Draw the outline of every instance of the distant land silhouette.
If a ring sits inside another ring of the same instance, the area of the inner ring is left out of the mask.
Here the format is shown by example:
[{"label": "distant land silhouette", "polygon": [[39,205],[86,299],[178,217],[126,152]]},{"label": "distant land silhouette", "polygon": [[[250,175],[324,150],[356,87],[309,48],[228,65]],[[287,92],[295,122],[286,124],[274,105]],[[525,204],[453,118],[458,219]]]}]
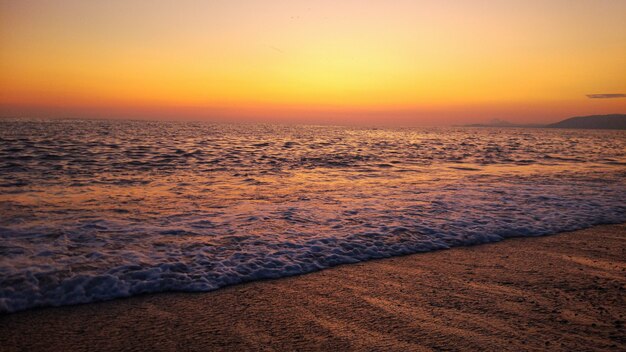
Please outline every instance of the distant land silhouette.
[{"label": "distant land silhouette", "polygon": [[609,115],[597,115],[573,117],[553,124],[547,125],[548,128],[561,128],[584,129],[626,129],[626,114],[613,114]]},{"label": "distant land silhouette", "polygon": [[508,121],[499,119],[494,119],[486,123],[479,123],[463,125],[466,127],[504,127],[502,128],[509,127],[517,127],[536,128],[545,127],[545,124],[518,124],[512,123]]},{"label": "distant land silhouette", "polygon": [[480,123],[464,125],[466,127],[498,127],[502,128],[513,127],[538,128],[553,128],[576,129],[603,129],[626,130],[626,114],[611,114],[609,115],[599,115],[581,116],[569,118],[556,123],[548,124],[516,124],[506,121],[498,119],[495,119],[487,123]]}]

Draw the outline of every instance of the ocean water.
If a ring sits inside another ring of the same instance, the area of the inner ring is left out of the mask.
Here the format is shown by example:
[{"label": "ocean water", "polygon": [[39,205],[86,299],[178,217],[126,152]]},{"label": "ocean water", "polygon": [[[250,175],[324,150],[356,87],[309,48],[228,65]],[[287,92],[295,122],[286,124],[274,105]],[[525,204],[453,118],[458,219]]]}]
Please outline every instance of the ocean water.
[{"label": "ocean water", "polygon": [[601,224],[626,222],[626,133],[617,131],[451,128],[379,129],[336,127],[109,121],[32,121],[0,120],[0,313],[39,307],[82,303],[160,291],[207,291],[246,281],[287,276],[365,260],[496,241],[515,236],[539,236]]}]

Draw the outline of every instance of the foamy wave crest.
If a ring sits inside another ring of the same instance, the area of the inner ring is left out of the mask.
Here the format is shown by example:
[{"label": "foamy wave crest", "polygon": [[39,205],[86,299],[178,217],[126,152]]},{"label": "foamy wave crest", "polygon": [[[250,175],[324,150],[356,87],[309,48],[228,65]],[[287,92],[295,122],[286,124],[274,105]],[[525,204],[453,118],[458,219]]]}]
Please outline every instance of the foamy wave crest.
[{"label": "foamy wave crest", "polygon": [[[575,187],[571,193],[545,197],[545,188],[536,193],[531,190],[493,190],[494,194],[506,195],[506,201],[471,206],[463,202],[463,198],[480,196],[474,192],[470,194],[443,195],[428,211],[417,217],[415,208],[390,211],[359,229],[353,229],[344,235],[334,233],[310,235],[284,237],[226,236],[215,244],[201,235],[192,235],[186,230],[161,230],[161,235],[148,240],[150,245],[135,243],[116,243],[114,239],[93,238],[94,243],[83,243],[81,252],[90,252],[79,256],[71,254],[72,236],[81,236],[78,229],[67,229],[62,241],[68,241],[67,247],[55,244],[43,245],[36,239],[58,230],[42,228],[35,232],[24,233],[3,229],[3,237],[29,239],[37,248],[36,261],[11,260],[29,251],[19,247],[6,248],[0,268],[0,311],[11,312],[41,306],[55,306],[91,302],[146,293],[169,291],[207,291],[242,282],[302,274],[342,264],[468,245],[487,243],[518,236],[537,236],[579,229],[598,224],[626,222],[626,208],[620,200],[626,196],[624,189],[598,189],[595,197],[580,197]],[[392,224],[399,218],[411,218],[409,226],[385,226],[387,216]],[[38,258],[62,258],[58,260],[42,261]],[[290,210],[292,214],[306,210]]]}]

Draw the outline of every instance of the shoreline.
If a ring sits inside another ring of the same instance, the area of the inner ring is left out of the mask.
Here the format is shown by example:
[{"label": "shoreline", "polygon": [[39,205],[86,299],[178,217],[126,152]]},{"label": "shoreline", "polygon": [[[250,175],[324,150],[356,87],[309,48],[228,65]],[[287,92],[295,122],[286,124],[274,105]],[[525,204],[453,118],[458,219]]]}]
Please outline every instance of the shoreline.
[{"label": "shoreline", "polygon": [[488,244],[381,259],[336,267],[302,275],[240,284],[205,293],[160,293],[74,306],[35,309],[0,316],[0,346],[8,351],[31,350],[143,350],[330,350],[402,350],[463,349],[467,350],[626,349],[626,297],[626,224],[597,226],[588,229],[542,237],[521,237]]}]

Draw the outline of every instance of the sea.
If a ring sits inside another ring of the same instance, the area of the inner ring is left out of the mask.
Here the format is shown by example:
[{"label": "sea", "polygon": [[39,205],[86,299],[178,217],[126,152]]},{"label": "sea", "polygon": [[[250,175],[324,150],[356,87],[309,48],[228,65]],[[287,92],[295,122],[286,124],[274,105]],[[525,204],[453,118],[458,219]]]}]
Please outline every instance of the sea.
[{"label": "sea", "polygon": [[86,120],[44,120],[4,119],[0,121],[0,312],[7,313],[38,307],[69,305],[164,291],[208,291],[243,282],[302,274],[340,265],[375,259],[500,241],[507,238],[539,236],[626,221],[626,131],[450,127],[416,128],[364,128],[335,126]]}]

